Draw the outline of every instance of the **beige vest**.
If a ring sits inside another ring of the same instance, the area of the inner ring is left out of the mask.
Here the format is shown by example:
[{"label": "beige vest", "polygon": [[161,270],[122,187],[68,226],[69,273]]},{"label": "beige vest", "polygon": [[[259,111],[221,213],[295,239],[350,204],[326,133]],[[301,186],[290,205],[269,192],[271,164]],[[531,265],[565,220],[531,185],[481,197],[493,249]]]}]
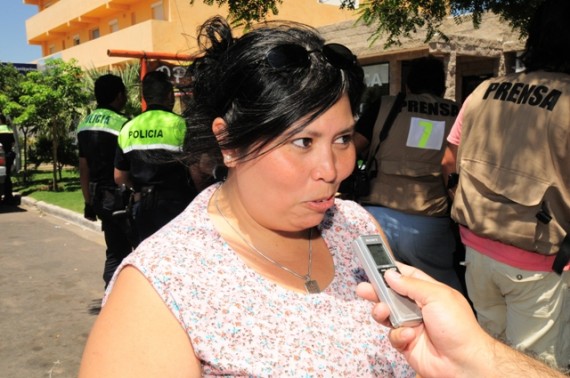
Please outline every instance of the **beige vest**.
[{"label": "beige vest", "polygon": [[[379,205],[409,213],[430,216],[444,216],[448,214],[448,201],[441,170],[441,162],[445,148],[446,138],[458,113],[458,106],[453,102],[428,94],[409,94],[405,97],[401,112],[395,119],[387,138],[382,144],[375,158],[377,166],[377,177],[371,181],[371,195],[361,200],[361,203]],[[370,149],[371,153],[375,151],[379,141],[379,135],[396,97],[387,96],[382,98],[382,104],[373,131]]]},{"label": "beige vest", "polygon": [[478,235],[546,255],[557,253],[562,240],[570,228],[570,75],[540,72],[525,74],[515,74],[500,78],[494,78],[481,84],[470,97],[464,115],[462,132],[457,161],[460,179],[452,211],[452,217]]}]

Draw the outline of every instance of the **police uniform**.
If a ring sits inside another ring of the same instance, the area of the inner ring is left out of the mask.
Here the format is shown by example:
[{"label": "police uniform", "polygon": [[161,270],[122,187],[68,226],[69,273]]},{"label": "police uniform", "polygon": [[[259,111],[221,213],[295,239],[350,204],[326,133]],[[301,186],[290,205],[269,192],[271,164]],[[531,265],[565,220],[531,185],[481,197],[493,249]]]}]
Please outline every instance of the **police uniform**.
[{"label": "police uniform", "polygon": [[133,210],[133,216],[138,234],[139,242],[151,235],[183,211],[195,196],[197,192],[190,176],[188,167],[176,159],[176,155],[181,152],[186,132],[186,124],[184,118],[159,105],[150,104],[146,111],[126,124],[119,134],[115,166],[119,170],[128,172],[134,187],[136,201]]},{"label": "police uniform", "polygon": [[12,190],[12,184],[11,177],[12,167],[15,160],[16,155],[12,148],[15,141],[13,130],[7,125],[2,124],[0,127],[0,142],[4,151],[6,163],[5,167],[6,169],[6,175],[4,184],[4,202],[7,203],[13,199]]},{"label": "police uniform", "polygon": [[490,333],[504,338],[515,347],[536,353],[540,357],[562,368],[570,367],[570,273],[562,270],[568,267],[568,250],[570,223],[570,75],[558,73],[536,71],[491,79],[481,84],[466,101],[457,158],[457,166],[460,177],[452,210],[452,216],[462,227],[462,238],[467,248],[466,261],[467,265],[466,278],[468,292],[483,327]]},{"label": "police uniform", "polygon": [[[453,265],[453,254],[456,248],[456,243],[449,216],[449,202],[441,171],[441,162],[445,148],[445,138],[452,126],[459,109],[456,103],[427,93],[406,95],[400,112],[394,120],[387,137],[382,143],[377,155],[367,160],[377,175],[371,181],[370,195],[361,199],[361,203],[374,215],[382,227],[397,259],[422,269],[433,277],[461,291],[462,287]],[[384,96],[381,101],[381,105],[372,134],[368,138],[370,142],[369,151],[374,152],[378,146],[380,133],[396,98],[392,96]]]},{"label": "police uniform", "polygon": [[113,217],[113,212],[124,209],[124,205],[120,199],[117,186],[114,181],[114,159],[117,146],[117,140],[119,132],[128,119],[112,109],[104,107],[99,107],[81,121],[78,127],[78,133],[79,157],[87,160],[89,171],[89,189],[91,201],[96,214],[101,221],[107,247],[105,267],[103,277],[107,285],[120,262],[132,251],[132,244],[129,239],[129,231],[122,220]]}]

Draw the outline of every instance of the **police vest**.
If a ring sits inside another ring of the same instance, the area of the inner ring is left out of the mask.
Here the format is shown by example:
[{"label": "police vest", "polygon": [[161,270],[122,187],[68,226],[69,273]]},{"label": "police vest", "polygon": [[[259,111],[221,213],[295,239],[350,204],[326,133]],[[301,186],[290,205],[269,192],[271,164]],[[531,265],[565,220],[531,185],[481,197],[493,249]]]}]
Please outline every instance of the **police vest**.
[{"label": "police vest", "polygon": [[0,124],[0,134],[8,134],[13,135],[13,130],[7,125]]},{"label": "police vest", "polygon": [[562,242],[570,227],[570,75],[540,72],[515,74],[500,78],[493,78],[481,84],[471,95],[465,109],[460,143],[457,159],[460,178],[452,210],[452,217],[478,235],[527,250],[547,255],[557,253]]},{"label": "police vest", "polygon": [[[361,201],[366,204],[380,205],[408,213],[429,216],[444,216],[449,214],[447,194],[442,175],[441,162],[445,148],[445,140],[459,111],[457,103],[428,94],[408,94],[405,98],[401,111],[395,119],[387,138],[383,141],[377,154],[374,158],[377,166],[377,175],[371,182],[371,195]],[[383,97],[380,111],[374,127],[370,148],[371,153],[375,151],[379,141],[379,135],[395,99],[394,97]]]},{"label": "police vest", "polygon": [[15,139],[13,131],[10,126],[2,124],[0,124],[0,151],[3,151],[2,150],[6,153],[10,152],[12,149]]},{"label": "police vest", "polygon": [[79,123],[78,128],[78,133],[85,131],[91,131],[106,132],[115,135],[119,135],[120,130],[128,119],[126,117],[111,110],[103,108],[96,109]]},{"label": "police vest", "polygon": [[126,124],[119,134],[118,144],[122,151],[126,154],[132,151],[141,150],[164,150],[176,152],[181,151],[185,136],[186,128],[185,120],[180,116],[170,112],[159,110],[151,110],[141,114]]}]

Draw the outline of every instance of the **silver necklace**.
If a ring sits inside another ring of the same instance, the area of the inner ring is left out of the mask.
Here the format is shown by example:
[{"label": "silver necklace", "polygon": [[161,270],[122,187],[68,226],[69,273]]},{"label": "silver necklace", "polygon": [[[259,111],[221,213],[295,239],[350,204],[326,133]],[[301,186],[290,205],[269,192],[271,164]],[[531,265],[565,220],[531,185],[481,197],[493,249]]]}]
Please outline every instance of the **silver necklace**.
[{"label": "silver necklace", "polygon": [[221,187],[220,185],[215,194],[214,203],[217,211],[224,220],[227,225],[234,231],[249,248],[262,257],[274,265],[300,279],[304,280],[304,284],[306,291],[310,294],[320,293],[320,289],[316,280],[311,279],[312,257],[312,229],[309,229],[309,244],[308,271],[306,275],[302,275],[296,272],[276,261],[259,250],[255,246],[248,242],[244,236],[235,228],[233,226],[225,216],[221,210],[218,203],[218,198]]}]

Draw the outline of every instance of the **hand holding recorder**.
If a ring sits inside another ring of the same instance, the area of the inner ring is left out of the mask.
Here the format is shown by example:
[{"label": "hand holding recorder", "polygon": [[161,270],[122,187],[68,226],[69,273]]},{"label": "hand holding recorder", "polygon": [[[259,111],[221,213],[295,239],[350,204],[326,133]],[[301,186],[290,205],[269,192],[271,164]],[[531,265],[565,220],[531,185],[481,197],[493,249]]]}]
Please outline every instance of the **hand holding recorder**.
[{"label": "hand holding recorder", "polygon": [[420,310],[414,301],[393,291],[384,279],[384,274],[391,270],[399,273],[398,269],[387,244],[381,235],[364,235],[358,237],[353,243],[353,250],[359,259],[378,297],[382,302],[387,304],[390,309],[390,313],[389,317],[391,325],[395,328],[402,326],[412,326],[421,323],[422,319],[422,315]]},{"label": "hand holding recorder", "polygon": [[[433,279],[419,270],[403,264],[397,263],[402,275],[393,270],[387,271],[384,277],[390,288],[401,295],[412,299],[419,305],[423,318],[423,322],[411,327],[404,326],[390,330],[389,339],[393,346],[401,353],[421,377],[473,377],[477,376],[526,377],[564,377],[560,373],[525,355],[514,350],[489,336],[478,324],[471,308],[463,295],[451,288]],[[379,323],[386,324],[391,311],[387,304],[380,302],[374,307],[372,315]],[[373,301],[378,300],[371,284],[363,283],[358,286],[357,294],[363,298]]]}]

